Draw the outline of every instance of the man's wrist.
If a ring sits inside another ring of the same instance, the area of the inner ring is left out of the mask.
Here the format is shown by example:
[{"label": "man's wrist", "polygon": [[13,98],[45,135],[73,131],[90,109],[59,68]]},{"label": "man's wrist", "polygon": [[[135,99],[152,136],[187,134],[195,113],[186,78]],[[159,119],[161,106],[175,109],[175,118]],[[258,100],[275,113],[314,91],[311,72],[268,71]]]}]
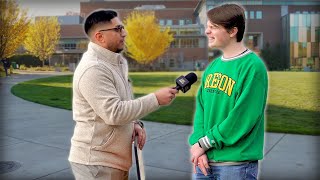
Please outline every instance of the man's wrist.
[{"label": "man's wrist", "polygon": [[133,122],[135,123],[133,124],[138,124],[143,130],[144,126],[144,125],[142,121],[137,120]]},{"label": "man's wrist", "polygon": [[202,146],[199,141],[197,142],[200,148],[202,148]]}]

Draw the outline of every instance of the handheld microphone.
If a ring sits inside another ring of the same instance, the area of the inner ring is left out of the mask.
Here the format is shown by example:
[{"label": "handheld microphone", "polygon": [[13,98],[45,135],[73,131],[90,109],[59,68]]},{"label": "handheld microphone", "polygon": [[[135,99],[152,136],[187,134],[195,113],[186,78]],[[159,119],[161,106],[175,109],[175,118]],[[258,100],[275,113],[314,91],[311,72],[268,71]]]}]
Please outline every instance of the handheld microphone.
[{"label": "handheld microphone", "polygon": [[176,85],[175,89],[180,90],[184,93],[186,93],[191,87],[191,85],[197,81],[197,75],[194,73],[192,72],[190,73],[185,76],[180,76],[180,77],[176,79]]}]

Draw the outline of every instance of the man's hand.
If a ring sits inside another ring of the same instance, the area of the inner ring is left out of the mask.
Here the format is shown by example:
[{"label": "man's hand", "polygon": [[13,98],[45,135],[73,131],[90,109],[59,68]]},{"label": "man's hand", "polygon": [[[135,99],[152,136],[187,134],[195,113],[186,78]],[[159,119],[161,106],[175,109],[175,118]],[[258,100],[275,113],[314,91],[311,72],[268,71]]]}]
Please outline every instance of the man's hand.
[{"label": "man's hand", "polygon": [[159,89],[159,90],[155,92],[156,97],[158,101],[159,105],[169,105],[175,97],[175,94],[179,93],[177,92],[179,91],[175,89],[170,87],[166,87],[166,88]]},{"label": "man's hand", "polygon": [[203,174],[206,176],[208,175],[207,169],[209,169],[210,168],[208,163],[208,159],[206,154],[201,155],[198,159],[197,164],[194,163],[193,166],[194,173],[196,173],[196,166],[198,166]]},{"label": "man's hand", "polygon": [[142,127],[138,124],[134,123],[134,128],[132,136],[132,143],[134,140],[136,135],[137,137],[138,135],[138,141],[139,149],[142,150],[146,141],[146,132],[144,128],[140,128]]},{"label": "man's hand", "polygon": [[191,147],[190,151],[191,157],[191,162],[196,165],[198,164],[198,159],[201,155],[205,154],[205,151],[200,147],[198,143],[196,143]]}]

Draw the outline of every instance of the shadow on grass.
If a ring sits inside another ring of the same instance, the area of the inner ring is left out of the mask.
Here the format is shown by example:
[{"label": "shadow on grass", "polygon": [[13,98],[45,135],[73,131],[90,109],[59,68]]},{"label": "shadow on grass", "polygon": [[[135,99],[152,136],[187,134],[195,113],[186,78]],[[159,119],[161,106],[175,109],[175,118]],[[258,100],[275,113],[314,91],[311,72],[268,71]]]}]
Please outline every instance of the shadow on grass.
[{"label": "shadow on grass", "polygon": [[48,77],[36,79],[24,82],[22,83],[27,83],[29,84],[41,82],[52,83],[72,83],[72,81],[73,75],[60,75],[62,76],[58,76]]},{"label": "shadow on grass", "polygon": [[72,88],[60,87],[55,87],[43,85],[39,85],[29,84],[19,83],[21,84],[14,85],[11,89],[12,94],[28,101],[30,101],[41,104],[49,106],[54,107],[71,110],[72,108]]},{"label": "shadow on grass", "polygon": [[[318,119],[320,112],[314,111],[308,111],[283,107],[282,106],[268,105],[267,112],[266,130],[270,132],[292,133],[299,134],[320,135],[320,123]],[[21,83],[12,87],[11,92],[15,95],[23,99],[41,104],[59,108],[71,110],[72,108],[72,89],[64,87],[54,87],[50,86]],[[143,118],[142,119],[149,121],[168,123],[186,125],[193,125],[193,116],[195,108],[195,98],[188,96],[178,96],[172,103],[170,106],[165,106]],[[135,94],[135,97],[143,96],[145,94]]]}]

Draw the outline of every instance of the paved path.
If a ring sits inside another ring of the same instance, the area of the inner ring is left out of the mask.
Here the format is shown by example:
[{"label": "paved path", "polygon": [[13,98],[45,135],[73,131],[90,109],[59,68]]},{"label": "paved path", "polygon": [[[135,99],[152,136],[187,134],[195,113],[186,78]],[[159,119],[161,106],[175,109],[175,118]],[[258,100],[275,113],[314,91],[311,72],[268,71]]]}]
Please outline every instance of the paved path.
[{"label": "paved path", "polygon": [[[0,173],[6,167],[10,165],[4,166],[3,162],[12,161],[18,163],[11,168],[18,168],[14,171],[0,174],[0,179],[37,179],[41,180],[54,179],[73,179],[69,164],[67,160],[70,144],[70,139],[72,135],[74,126],[71,111],[54,108],[26,101],[15,96],[10,93],[10,88],[16,83],[36,78],[51,76],[52,74],[26,74],[22,75],[16,75],[5,78],[0,78],[0,93],[1,101],[0,108],[1,112],[0,131],[0,161],[2,164],[0,167]],[[310,136],[275,133],[266,133],[265,159],[260,164],[260,179],[309,179],[320,179],[319,172],[319,167],[320,157],[317,151],[320,146],[320,136]],[[149,122],[145,122],[148,135],[148,141],[143,151],[146,167],[145,167],[147,179],[160,179],[164,180],[171,179],[190,179],[192,173],[189,158],[187,139],[191,130],[191,126],[186,126]],[[130,173],[130,179],[136,179],[135,170],[134,165]]]}]

